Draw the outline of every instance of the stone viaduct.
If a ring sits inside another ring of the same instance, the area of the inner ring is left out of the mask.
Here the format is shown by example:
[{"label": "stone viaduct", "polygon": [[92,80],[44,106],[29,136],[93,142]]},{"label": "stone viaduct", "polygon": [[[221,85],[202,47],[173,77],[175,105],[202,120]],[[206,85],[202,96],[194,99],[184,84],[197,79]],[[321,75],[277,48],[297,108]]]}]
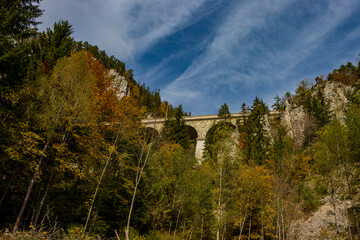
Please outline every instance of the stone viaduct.
[{"label": "stone viaduct", "polygon": [[[191,140],[192,139],[196,139],[196,149],[195,154],[196,158],[201,159],[204,149],[206,136],[210,128],[216,125],[216,124],[224,119],[216,115],[202,115],[200,116],[185,116],[184,119],[186,125],[187,125]],[[142,120],[142,123],[146,128],[155,129],[157,133],[161,133],[164,123],[166,119],[164,118],[149,118]],[[238,119],[242,120],[248,114],[238,113],[232,113],[229,121],[235,126]],[[265,118],[265,122],[268,123],[269,118],[275,118],[279,117],[279,111],[270,111],[269,115]]]}]

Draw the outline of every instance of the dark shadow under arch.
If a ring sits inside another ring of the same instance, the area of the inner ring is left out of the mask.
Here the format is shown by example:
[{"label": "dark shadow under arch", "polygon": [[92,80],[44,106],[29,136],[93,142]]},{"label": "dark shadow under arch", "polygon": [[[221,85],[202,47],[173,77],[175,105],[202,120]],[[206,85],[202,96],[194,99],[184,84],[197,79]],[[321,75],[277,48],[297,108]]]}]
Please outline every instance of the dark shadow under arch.
[{"label": "dark shadow under arch", "polygon": [[223,125],[231,127],[233,130],[234,131],[236,130],[236,126],[230,122],[220,122],[214,125],[207,131],[205,139],[209,139],[207,138],[211,136],[210,135],[214,134],[215,131],[218,127],[225,126]]},{"label": "dark shadow under arch", "polygon": [[191,140],[196,140],[198,138],[198,134],[195,128],[191,126],[187,125],[186,124],[188,132]]},{"label": "dark shadow under arch", "polygon": [[222,139],[216,139],[216,137],[214,135],[217,129],[221,127],[229,127],[231,130],[233,135],[235,133],[237,128],[236,127],[235,125],[229,122],[222,121],[214,125],[207,131],[205,140],[204,149],[211,158],[215,158],[215,160],[217,156],[216,151],[211,146],[215,143],[219,141],[222,141]]},{"label": "dark shadow under arch", "polygon": [[159,138],[159,132],[154,128],[150,127],[146,127],[145,132],[146,135],[145,135],[147,143],[149,143],[158,138]]}]

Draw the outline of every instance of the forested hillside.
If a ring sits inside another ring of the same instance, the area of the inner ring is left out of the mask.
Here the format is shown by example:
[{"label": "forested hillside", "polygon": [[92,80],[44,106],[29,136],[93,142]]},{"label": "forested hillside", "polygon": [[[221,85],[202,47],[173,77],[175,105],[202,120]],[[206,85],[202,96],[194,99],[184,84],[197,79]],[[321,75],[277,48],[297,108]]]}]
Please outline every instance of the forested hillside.
[{"label": "forested hillside", "polygon": [[[255,98],[251,106],[241,105],[238,110],[246,114],[235,126],[230,123],[231,114],[226,104],[220,107],[219,115],[224,120],[211,128],[206,139],[204,155],[201,161],[193,156],[196,142],[191,139],[183,118],[186,114],[180,106],[173,108],[169,103],[161,101],[159,90],[153,90],[135,80],[132,70],[126,69],[124,63],[87,42],[77,42],[71,36],[73,29],[68,21],[60,21],[45,32],[38,32],[35,28],[41,12],[38,7],[39,0],[2,0],[0,8],[0,123],[0,237],[6,239],[281,239],[360,239],[360,140],[360,61],[356,67],[349,62],[325,77],[319,77],[313,81],[301,81],[294,94],[289,92],[282,97],[275,97],[274,109],[280,112],[280,117],[268,119],[269,108],[261,99]],[[150,116],[167,118],[163,130],[159,135],[141,126],[141,119]],[[124,96],[119,97],[118,78],[126,80],[128,88]]]}]

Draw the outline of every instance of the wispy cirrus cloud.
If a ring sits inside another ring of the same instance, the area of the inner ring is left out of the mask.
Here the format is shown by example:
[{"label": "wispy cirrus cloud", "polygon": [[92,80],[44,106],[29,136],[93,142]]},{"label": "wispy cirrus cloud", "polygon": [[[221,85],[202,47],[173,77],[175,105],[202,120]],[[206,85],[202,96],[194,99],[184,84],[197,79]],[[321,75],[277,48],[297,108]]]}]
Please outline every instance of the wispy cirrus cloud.
[{"label": "wispy cirrus cloud", "polygon": [[[302,6],[304,9],[297,9],[295,1],[276,0],[267,2],[261,1],[246,1],[237,4],[219,28],[213,41],[207,48],[204,54],[195,59],[186,71],[165,88],[163,92],[170,102],[183,102],[185,106],[193,109],[197,112],[210,111],[214,112],[223,102],[228,102],[234,111],[239,111],[242,101],[248,101],[257,95],[270,102],[277,92],[281,92],[285,89],[292,90],[297,82],[301,80],[299,65],[325,44],[330,34],[350,15],[356,11],[358,2],[354,0],[338,1],[330,1],[317,5]],[[294,12],[298,14],[309,14],[303,17],[302,22],[296,22],[296,19],[291,19]],[[311,16],[313,10],[317,15]],[[301,74],[310,74],[305,71]],[[195,107],[193,103],[198,103]]]},{"label": "wispy cirrus cloud", "polygon": [[[227,100],[217,93],[229,91],[237,91],[239,83],[244,88],[252,88],[256,81],[246,81],[245,77],[251,74],[256,75],[253,69],[246,69],[241,65],[243,62],[250,61],[254,62],[246,52],[255,48],[255,44],[247,39],[254,29],[259,29],[266,25],[267,21],[276,13],[283,10],[290,1],[283,1],[268,1],[265,5],[263,1],[248,1],[237,3],[229,7],[232,10],[216,32],[216,36],[212,42],[208,45],[205,53],[194,60],[185,72],[164,89],[165,97],[169,98],[171,102],[188,101],[192,103],[202,101],[207,103],[209,109],[214,109],[220,99]],[[200,112],[200,108],[204,109],[204,104],[198,104]]]},{"label": "wispy cirrus cloud", "polygon": [[[170,0],[165,1],[161,0],[105,0],[100,2],[93,0],[84,1],[64,0],[49,0],[41,3],[41,8],[45,9],[44,15],[41,20],[47,23],[52,23],[61,19],[69,20],[75,29],[75,36],[88,41],[101,47],[106,49],[120,58],[126,60],[133,59],[136,54],[140,54],[149,48],[155,43],[168,35],[185,27],[193,17],[192,15],[204,4],[205,0],[186,0],[182,1]],[[196,20],[202,16],[195,16]]]},{"label": "wispy cirrus cloud", "polygon": [[308,77],[313,78],[321,74],[325,74],[350,60],[355,60],[360,50],[358,43],[360,39],[360,1],[356,0],[305,0],[299,1],[291,0],[131,0],[43,0],[40,6],[46,10],[41,20],[45,23],[40,28],[50,27],[56,20],[68,19],[75,29],[74,36],[76,40],[86,40],[122,60],[134,70],[136,80],[147,83],[151,88],[161,88],[161,96],[174,105],[183,104],[186,111],[190,111],[194,114],[214,114],[222,103],[227,102],[233,112],[239,111],[242,102],[251,103],[255,96],[262,98],[270,105],[274,96],[294,89],[300,80]]}]

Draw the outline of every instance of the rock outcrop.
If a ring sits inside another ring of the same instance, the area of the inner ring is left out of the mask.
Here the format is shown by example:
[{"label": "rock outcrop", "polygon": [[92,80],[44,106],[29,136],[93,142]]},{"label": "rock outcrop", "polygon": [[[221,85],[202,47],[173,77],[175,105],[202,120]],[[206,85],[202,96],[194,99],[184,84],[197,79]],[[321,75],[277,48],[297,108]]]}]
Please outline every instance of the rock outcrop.
[{"label": "rock outcrop", "polygon": [[[348,101],[347,97],[353,89],[352,87],[336,82],[329,81],[325,81],[313,87],[313,95],[319,89],[323,91],[325,100],[329,105],[329,109],[333,116],[343,122],[345,119],[345,111],[347,107]],[[302,105],[298,105],[294,102],[296,97],[293,97],[285,101],[285,109],[281,115],[281,121],[285,127],[289,130],[289,134],[293,137],[300,142],[304,139],[304,133],[308,127],[312,124],[312,120]]]},{"label": "rock outcrop", "polygon": [[112,86],[115,90],[116,88],[116,94],[119,100],[124,97],[130,95],[130,90],[128,86],[128,82],[126,81],[125,77],[121,75],[114,69],[110,69],[109,72],[109,73],[113,78]]},{"label": "rock outcrop", "polygon": [[354,89],[350,86],[344,85],[340,83],[334,82],[328,82],[328,80],[323,88],[325,99],[329,102],[330,106],[330,110],[336,118],[340,120],[340,121],[344,121],[345,119],[345,111],[347,107],[348,102],[348,98],[347,97],[353,90]]},{"label": "rock outcrop", "polygon": [[351,205],[349,201],[341,201],[337,198],[336,209],[336,222],[335,219],[334,208],[330,201],[330,197],[326,197],[323,201],[324,202],[315,213],[307,219],[301,219],[291,224],[288,234],[289,239],[299,240],[318,239],[336,239],[336,223],[340,233],[347,232],[349,227],[348,217],[346,215],[346,211]]},{"label": "rock outcrop", "polygon": [[[289,239],[305,240],[310,239],[337,239],[336,224],[340,233],[345,234],[349,232],[349,225],[347,211],[352,205],[349,201],[339,199],[335,199],[336,203],[336,209],[335,210],[329,195],[322,200],[322,204],[318,209],[305,219],[304,217],[292,223],[289,228],[287,233]],[[285,101],[284,106],[284,110],[281,114],[281,123],[288,128],[289,133],[294,139],[297,144],[302,144],[307,131],[311,128],[310,125],[316,125],[315,121],[305,109],[303,105],[299,104],[299,99],[303,96],[295,96]],[[311,96],[314,96],[319,90],[323,92],[323,97],[333,118],[337,119],[344,123],[346,110],[348,107],[349,100],[348,98],[354,89],[353,87],[338,82],[330,81],[322,81],[313,87],[310,91]],[[335,213],[336,215],[336,222],[335,219]]]}]

